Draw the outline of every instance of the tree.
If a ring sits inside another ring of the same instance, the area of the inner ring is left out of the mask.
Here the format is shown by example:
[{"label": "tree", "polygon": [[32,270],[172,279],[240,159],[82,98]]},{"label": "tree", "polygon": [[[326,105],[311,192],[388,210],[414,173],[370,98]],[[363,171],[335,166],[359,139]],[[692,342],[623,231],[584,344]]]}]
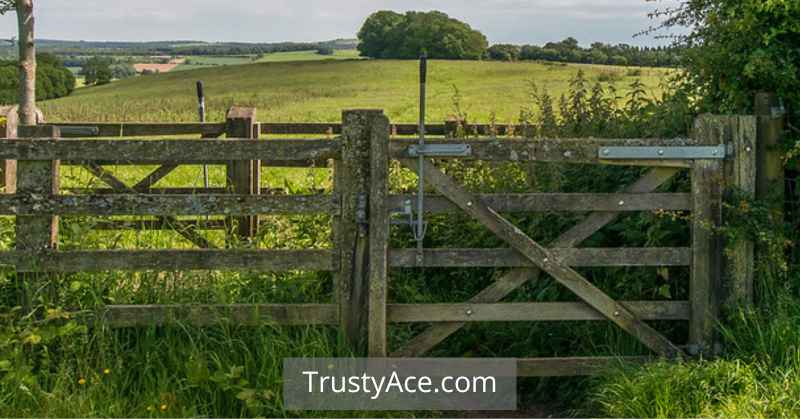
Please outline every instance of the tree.
[{"label": "tree", "polygon": [[332,56],[336,53],[335,52],[334,48],[329,46],[320,46],[317,50],[318,55],[328,56]]},{"label": "tree", "polygon": [[468,25],[450,17],[442,12],[408,12],[404,15],[389,11],[379,11],[368,17],[358,34],[360,42],[358,48],[362,55],[374,58],[389,58],[414,59],[424,52],[431,58],[448,59],[480,59],[488,46],[488,42],[483,34],[473,29]]},{"label": "tree", "polygon": [[519,46],[508,44],[495,44],[490,47],[487,51],[487,55],[488,59],[492,60],[503,61],[516,61],[520,58],[521,50]]},{"label": "tree", "polygon": [[773,91],[783,98],[792,115],[800,109],[800,8],[800,2],[787,0],[684,0],[679,8],[656,12],[652,16],[665,19],[655,30],[683,26],[691,28],[689,34],[678,39],[679,46],[685,50],[683,58],[689,81],[699,97],[703,98],[702,111],[739,113],[751,111],[755,91]]},{"label": "tree", "polygon": [[112,59],[108,57],[95,56],[87,60],[81,70],[80,74],[84,76],[86,85],[101,85],[110,83],[113,78],[113,73],[111,67],[112,63]]},{"label": "tree", "polygon": [[0,0],[0,15],[16,9],[18,20],[19,73],[19,109],[20,123],[24,125],[36,125],[36,58],[34,34],[33,0]]}]

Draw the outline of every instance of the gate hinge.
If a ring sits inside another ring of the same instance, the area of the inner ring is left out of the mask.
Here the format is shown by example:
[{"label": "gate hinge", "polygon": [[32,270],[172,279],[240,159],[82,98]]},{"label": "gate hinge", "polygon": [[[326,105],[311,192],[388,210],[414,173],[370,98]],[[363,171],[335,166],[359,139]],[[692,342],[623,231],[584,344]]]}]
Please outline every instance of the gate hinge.
[{"label": "gate hinge", "polygon": [[644,147],[631,146],[625,147],[601,147],[599,150],[599,158],[605,160],[683,160],[706,159],[724,159],[733,154],[724,143],[716,146],[700,146]]},{"label": "gate hinge", "polygon": [[472,147],[468,144],[427,144],[423,145],[411,145],[408,149],[408,155],[411,157],[464,157],[471,156],[472,152]]}]

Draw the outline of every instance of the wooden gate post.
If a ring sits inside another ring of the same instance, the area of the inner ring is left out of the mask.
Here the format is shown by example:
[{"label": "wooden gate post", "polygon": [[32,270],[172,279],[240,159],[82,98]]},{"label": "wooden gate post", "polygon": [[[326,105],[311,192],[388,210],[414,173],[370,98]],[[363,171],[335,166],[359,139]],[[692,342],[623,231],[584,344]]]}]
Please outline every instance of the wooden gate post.
[{"label": "wooden gate post", "polygon": [[372,121],[370,136],[371,149],[370,160],[371,164],[370,177],[369,226],[369,290],[368,313],[368,349],[369,356],[382,358],[387,356],[387,317],[386,312],[388,281],[388,258],[390,227],[390,216],[387,201],[388,196],[390,123],[386,116],[381,115]]},{"label": "wooden gate post", "polygon": [[[15,106],[8,106],[4,107],[0,106],[0,138],[17,138],[18,122],[18,114]],[[0,175],[0,188],[4,188],[5,194],[11,194],[15,193],[16,187],[16,180],[17,162],[14,160],[0,160],[0,171],[3,171]]]},{"label": "wooden gate post", "polygon": [[[719,303],[719,289],[721,285],[722,244],[719,235],[713,230],[721,223],[722,205],[722,194],[724,179],[722,163],[718,160],[694,160],[691,174],[692,196],[692,221],[691,230],[692,258],[690,286],[689,354],[711,354]],[[696,120],[694,136],[699,144],[718,145],[725,142],[725,132],[728,127],[724,120],[712,115],[703,115]]]},{"label": "wooden gate post", "polygon": [[779,142],[783,134],[785,119],[785,113],[776,94],[772,93],[757,93],[755,100],[754,112],[758,118],[757,165],[757,198],[762,199],[776,199],[776,212],[782,213],[784,202],[784,169]]},{"label": "wooden gate post", "polygon": [[342,143],[340,157],[334,161],[334,195],[340,200],[341,210],[334,218],[334,242],[339,253],[339,270],[335,275],[335,295],[339,310],[340,324],[344,337],[356,352],[363,352],[368,311],[369,269],[369,236],[368,221],[371,160],[370,160],[372,129],[378,119],[384,118],[382,110],[345,110],[342,115]]},{"label": "wooden gate post", "polygon": [[[227,187],[233,194],[250,195],[260,194],[260,161],[232,161],[227,164]],[[230,107],[226,117],[226,138],[243,139],[258,139],[258,134],[255,108],[239,107]],[[258,228],[258,215],[254,215],[226,219],[229,230],[235,224],[234,234],[241,240],[253,239],[257,234]]]},{"label": "wooden gate post", "polygon": [[[16,216],[16,250],[38,252],[57,249],[58,241],[58,216]],[[17,169],[17,194],[45,197],[58,194],[59,188],[59,161],[19,161]],[[20,303],[28,313],[36,302],[37,295],[41,295],[40,290],[48,288],[51,284],[47,283],[47,275],[24,270],[17,273],[17,277]],[[57,126],[20,126],[18,135],[23,138],[35,138],[54,139],[60,137],[60,132]]]}]

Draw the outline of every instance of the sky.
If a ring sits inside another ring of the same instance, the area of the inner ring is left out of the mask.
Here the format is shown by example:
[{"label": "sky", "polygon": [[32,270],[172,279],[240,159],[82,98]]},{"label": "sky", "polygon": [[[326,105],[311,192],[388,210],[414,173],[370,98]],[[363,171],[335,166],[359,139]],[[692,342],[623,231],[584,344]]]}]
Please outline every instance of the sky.
[{"label": "sky", "polygon": [[[233,41],[256,42],[303,41],[309,42],[339,38],[354,38],[365,18],[376,10],[439,10],[468,23],[485,34],[491,43],[541,44],[573,36],[584,46],[596,41],[640,45],[653,45],[665,43],[649,37],[632,37],[653,23],[646,15],[655,8],[673,4],[677,0],[661,0],[657,3],[642,0],[340,0],[34,0],[38,38],[76,40],[148,41],[163,40]],[[11,13],[0,17],[0,38],[9,38],[16,34],[16,16]]]}]

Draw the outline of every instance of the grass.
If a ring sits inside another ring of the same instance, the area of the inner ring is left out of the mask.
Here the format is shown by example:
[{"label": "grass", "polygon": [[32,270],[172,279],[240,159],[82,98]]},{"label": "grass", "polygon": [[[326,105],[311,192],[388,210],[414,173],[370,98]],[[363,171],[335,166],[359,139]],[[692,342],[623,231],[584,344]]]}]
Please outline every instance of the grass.
[{"label": "grass", "polygon": [[[259,120],[295,122],[338,122],[343,108],[382,108],[394,122],[412,122],[416,120],[418,103],[417,64],[412,61],[311,61],[313,62],[265,63],[219,67],[163,74],[119,81],[110,85],[81,89],[69,97],[44,102],[40,105],[50,121],[110,121],[191,122],[196,120],[195,80],[203,80],[206,86],[208,121],[222,121],[228,107],[235,105],[258,107]],[[559,65],[532,63],[433,61],[430,65],[428,89],[428,120],[443,121],[453,114],[454,88],[458,89],[468,118],[474,122],[487,122],[494,116],[500,124],[516,121],[522,108],[530,105],[529,82],[534,81],[557,97],[568,90],[570,80],[580,68],[585,71],[589,80],[595,81],[612,71],[620,76],[615,83],[621,97],[628,91],[628,84],[640,78],[652,96],[660,95],[660,84],[668,71],[660,69],[645,69],[640,77],[627,77],[625,68],[585,65]]]},{"label": "grass", "polygon": [[357,50],[336,50],[333,56],[319,55],[316,50],[311,50],[307,51],[281,52],[266,54],[260,57],[254,55],[232,56],[187,56],[188,63],[180,64],[174,71],[181,71],[194,70],[204,68],[211,66],[226,66],[250,64],[256,62],[286,62],[309,61],[343,60],[360,58]]},{"label": "grass", "polygon": [[[281,405],[280,359],[289,356],[349,356],[334,328],[236,328],[225,324],[203,330],[185,326],[118,331],[88,330],[72,324],[48,326],[0,319],[6,323],[0,343],[0,416],[134,416],[157,417],[208,416],[319,416],[324,412],[286,412]],[[247,64],[156,75],[80,90],[70,97],[41,103],[48,121],[195,121],[194,81],[202,79],[206,85],[211,120],[221,120],[230,105],[257,106],[259,121],[339,121],[342,108],[382,108],[397,122],[415,121],[417,108],[416,63],[405,61],[345,61]],[[729,333],[732,350],[724,360],[702,363],[652,365],[639,370],[611,373],[594,383],[580,379],[520,380],[521,403],[550,402],[577,404],[590,399],[585,415],[638,416],[759,415],[792,416],[797,392],[796,360],[798,312],[788,303],[774,323],[748,317]],[[188,272],[130,274],[109,272],[66,276],[58,280],[58,306],[94,312],[106,304],[286,303],[332,301],[332,277],[318,273]],[[614,83],[619,90],[614,100],[624,107],[629,83],[641,78],[652,97],[658,97],[665,70],[643,69],[640,74],[618,67],[518,63],[432,61],[429,75],[429,120],[441,121],[454,112],[455,101],[476,121],[512,122],[533,106],[528,83],[532,80],[556,97],[568,92],[576,72],[583,69],[589,82]],[[470,324],[434,350],[430,356],[508,357],[643,354],[641,344],[608,323],[508,323]],[[611,192],[637,178],[640,171],[617,167],[537,165],[449,165],[446,170],[476,192]],[[464,302],[503,273],[489,269],[393,270],[389,289],[392,303]],[[660,299],[687,299],[688,269],[670,267],[668,275],[653,268],[581,269],[593,283],[617,299]],[[688,245],[688,229],[684,219],[640,214],[625,216],[586,242],[586,247],[641,246],[679,247]],[[62,249],[190,248],[175,232],[103,232],[92,230],[93,218],[65,218],[60,241]],[[254,243],[241,243],[247,248],[330,248],[330,217],[274,217],[263,217],[261,233]],[[489,231],[461,215],[432,217],[426,247],[502,247]],[[283,188],[292,194],[331,188],[331,170],[265,169],[262,185]],[[581,218],[577,215],[527,214],[513,217],[516,224],[535,239],[547,243]],[[512,294],[506,302],[571,301],[575,298],[550,280],[531,282]],[[200,186],[200,166],[184,166],[156,186]],[[62,171],[63,186],[100,186],[99,182],[83,170],[71,167]],[[426,325],[393,325],[390,329],[390,347],[396,348]],[[393,191],[414,189],[415,177],[395,167],[391,177]],[[111,167],[122,180],[137,181],[153,167]],[[13,220],[0,218],[0,248],[13,246]],[[686,335],[686,324],[658,323],[658,329],[677,341]],[[408,229],[395,226],[391,247],[413,247]],[[0,294],[9,302],[13,272],[0,278]],[[224,185],[224,167],[212,166],[212,185]],[[681,177],[663,191],[685,191]],[[208,238],[222,246],[221,233]],[[769,354],[756,360],[747,355],[755,353]],[[769,396],[783,389],[787,397]],[[751,401],[761,410],[745,409]]]}]

